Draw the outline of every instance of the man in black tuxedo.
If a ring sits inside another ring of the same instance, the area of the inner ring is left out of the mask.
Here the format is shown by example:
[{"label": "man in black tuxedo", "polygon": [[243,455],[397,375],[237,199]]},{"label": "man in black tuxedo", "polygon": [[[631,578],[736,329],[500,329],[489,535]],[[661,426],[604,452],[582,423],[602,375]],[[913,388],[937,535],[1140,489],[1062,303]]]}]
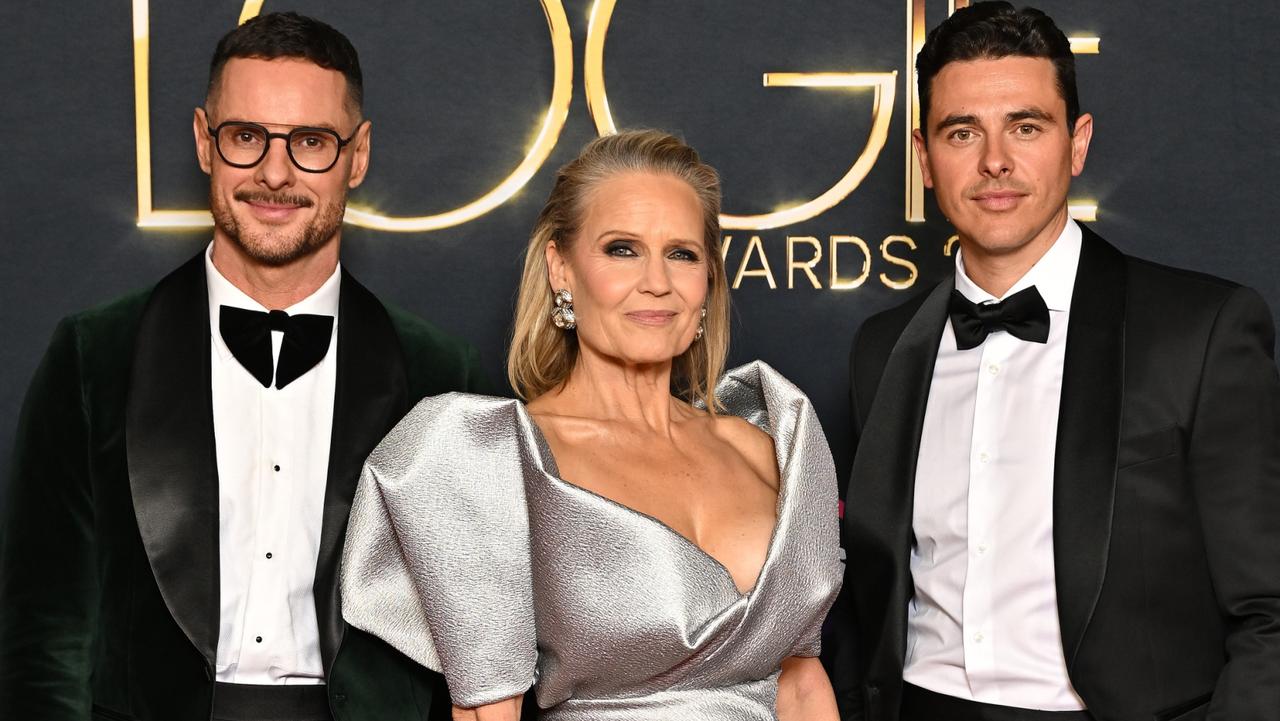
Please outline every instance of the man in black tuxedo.
[{"label": "man in black tuxedo", "polygon": [[258,16],[225,36],[214,53],[206,106],[195,110],[193,127],[199,163],[208,176],[215,229],[210,246],[152,288],[63,320],[32,383],[21,415],[0,556],[0,717],[44,721],[97,719],[270,721],[447,719],[450,705],[441,679],[380,641],[343,623],[339,606],[338,566],[352,497],[365,456],[419,397],[485,387],[475,351],[419,319],[384,305],[339,265],[339,245],[347,192],[364,180],[370,158],[370,125],[361,112],[362,79],[356,51],[341,33],[315,20],[287,13]]},{"label": "man in black tuxedo", "polygon": [[1069,180],[1083,171],[1093,120],[1079,112],[1073,59],[1066,36],[1041,12],[992,1],[960,10],[931,33],[917,60],[922,127],[914,136],[926,181],[960,236],[955,272],[930,292],[867,320],[854,342],[851,362],[857,453],[847,493],[845,532],[849,567],[837,610],[833,681],[844,718],[874,721],[1094,719],[1104,721],[1280,718],[1280,384],[1273,358],[1274,326],[1266,305],[1255,292],[1223,280],[1131,258],[1068,217]]}]

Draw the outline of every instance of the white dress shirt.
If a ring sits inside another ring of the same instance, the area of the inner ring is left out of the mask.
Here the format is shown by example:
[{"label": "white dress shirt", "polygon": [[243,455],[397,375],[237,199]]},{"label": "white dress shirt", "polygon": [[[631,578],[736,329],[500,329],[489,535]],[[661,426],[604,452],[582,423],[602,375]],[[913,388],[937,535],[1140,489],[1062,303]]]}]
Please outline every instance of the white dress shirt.
[{"label": "white dress shirt", "polygon": [[[1050,327],[1047,343],[1025,342],[1003,331],[993,332],[977,349],[958,350],[949,320],[941,336],[923,424],[915,484],[911,565],[915,594],[909,610],[905,681],[939,693],[985,703],[1044,710],[1079,710],[1085,707],[1068,678],[1057,612],[1053,535],[1053,472],[1069,311],[1082,242],[1080,227],[1069,219],[1063,233],[1046,253],[1004,296],[1035,285],[1049,309]],[[957,253],[955,285],[972,303],[998,301],[967,277],[961,255]]]},{"label": "white dress shirt", "polygon": [[[211,244],[205,256],[210,318],[213,415],[219,490],[220,627],[216,658],[216,681],[246,684],[316,684],[325,682],[313,588],[318,556],[326,488],[336,379],[336,353],[340,272],[338,268],[316,292],[285,311],[335,316],[328,354],[317,365],[282,389],[264,388],[234,357],[220,334],[219,308],[222,304],[258,311],[267,310],[224,278],[211,262]],[[283,333],[272,330],[273,359],[278,360]]]}]

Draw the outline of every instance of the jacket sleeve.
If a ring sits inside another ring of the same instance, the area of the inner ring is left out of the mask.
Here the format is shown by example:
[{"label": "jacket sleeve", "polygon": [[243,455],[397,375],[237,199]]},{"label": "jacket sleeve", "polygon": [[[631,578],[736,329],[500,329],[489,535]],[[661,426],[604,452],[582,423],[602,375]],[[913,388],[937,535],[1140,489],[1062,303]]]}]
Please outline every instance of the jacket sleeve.
[{"label": "jacket sleeve", "polygon": [[1237,288],[1220,309],[1207,347],[1188,450],[1188,467],[1202,523],[1213,583],[1226,623],[1226,664],[1218,680],[1207,718],[1240,720],[1273,719],[1280,706],[1280,384],[1274,359],[1274,325],[1264,300],[1253,290]]},{"label": "jacket sleeve", "polygon": [[0,531],[0,709],[16,718],[52,721],[89,718],[91,704],[90,679],[99,590],[95,568],[94,510],[89,469],[90,446],[75,325],[66,319],[58,327],[29,388],[19,419],[3,527]]}]

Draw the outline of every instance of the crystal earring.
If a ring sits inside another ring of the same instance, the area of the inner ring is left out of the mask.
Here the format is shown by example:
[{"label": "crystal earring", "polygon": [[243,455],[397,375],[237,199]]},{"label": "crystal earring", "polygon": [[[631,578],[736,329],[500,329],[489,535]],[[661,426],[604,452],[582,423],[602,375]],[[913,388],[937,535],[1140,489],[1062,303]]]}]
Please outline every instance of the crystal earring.
[{"label": "crystal earring", "polygon": [[[696,330],[694,338],[694,342],[699,341],[703,336],[705,332],[705,326],[704,321],[700,320],[699,324]],[[701,309],[701,318],[705,319],[707,312],[705,305]]]},{"label": "crystal earring", "polygon": [[554,295],[554,303],[556,307],[552,312],[551,317],[555,326],[563,330],[573,330],[576,326],[576,318],[574,313],[572,293],[566,289],[558,289]]}]

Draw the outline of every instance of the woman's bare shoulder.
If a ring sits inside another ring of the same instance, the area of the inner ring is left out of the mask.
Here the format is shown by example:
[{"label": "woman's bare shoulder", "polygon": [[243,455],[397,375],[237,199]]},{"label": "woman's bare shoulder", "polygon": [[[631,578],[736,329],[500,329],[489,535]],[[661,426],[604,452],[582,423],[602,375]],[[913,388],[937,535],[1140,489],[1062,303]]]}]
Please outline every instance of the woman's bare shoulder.
[{"label": "woman's bare shoulder", "polygon": [[774,444],[772,438],[762,430],[744,419],[730,415],[717,415],[712,418],[714,433],[720,438],[732,446],[762,479],[776,491],[778,487],[779,478]]}]

